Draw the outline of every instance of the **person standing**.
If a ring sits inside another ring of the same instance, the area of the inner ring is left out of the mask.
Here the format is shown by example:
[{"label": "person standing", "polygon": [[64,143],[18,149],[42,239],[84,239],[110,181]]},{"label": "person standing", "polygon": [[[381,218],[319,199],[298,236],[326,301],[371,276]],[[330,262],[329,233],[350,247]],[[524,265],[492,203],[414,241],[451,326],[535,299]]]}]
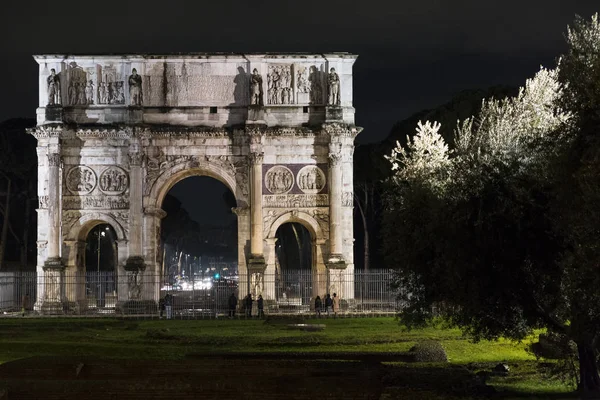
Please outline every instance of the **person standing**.
[{"label": "person standing", "polygon": [[333,303],[330,294],[326,294],[325,302],[325,306],[328,317],[330,315],[328,314],[332,311]]},{"label": "person standing", "polygon": [[167,293],[165,296],[165,300],[164,301],[165,307],[166,319],[172,319],[172,307],[173,297],[171,294]]},{"label": "person standing", "polygon": [[246,296],[245,303],[245,305],[246,317],[251,318],[252,314],[252,305],[253,301],[252,296],[250,293]]},{"label": "person standing", "polygon": [[321,314],[322,305],[322,301],[320,297],[321,296],[317,296],[315,300],[315,311],[318,318],[320,318]]},{"label": "person standing", "polygon": [[262,296],[263,295],[259,295],[257,301],[258,314],[258,318],[263,318],[264,316],[264,300]]},{"label": "person standing", "polygon": [[336,293],[333,293],[333,297],[332,301],[334,316],[337,316],[337,312],[339,311],[340,305],[340,300]]},{"label": "person standing", "polygon": [[229,316],[229,318],[234,318],[235,316],[237,304],[238,301],[234,293],[232,293],[228,300]]}]

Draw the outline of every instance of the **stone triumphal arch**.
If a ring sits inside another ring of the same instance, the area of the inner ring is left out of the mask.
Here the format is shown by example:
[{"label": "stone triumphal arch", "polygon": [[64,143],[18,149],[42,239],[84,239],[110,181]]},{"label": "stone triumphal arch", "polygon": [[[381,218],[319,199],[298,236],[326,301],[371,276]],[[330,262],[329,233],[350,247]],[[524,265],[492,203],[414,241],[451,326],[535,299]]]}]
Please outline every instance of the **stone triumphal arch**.
[{"label": "stone triumphal arch", "polygon": [[[165,214],[160,205],[170,188],[179,181],[194,174],[217,178],[234,193],[237,205],[233,210],[238,220],[238,266],[241,283],[240,295],[257,290],[268,300],[272,295],[276,232],[283,223],[298,222],[310,231],[313,249],[313,270],[328,278],[323,282],[314,282],[313,287],[328,290],[343,271],[346,277],[353,272],[353,142],[360,129],[355,126],[352,102],[352,68],[357,56],[345,53],[328,54],[223,54],[84,56],[58,55],[34,56],[39,65],[39,104],[36,127],[30,131],[38,140],[38,271],[44,282],[39,285],[37,307],[42,310],[64,309],[66,305],[84,308],[82,282],[77,282],[77,272],[83,272],[86,235],[99,223],[111,225],[117,237],[118,275],[125,278],[118,284],[118,302],[157,301],[160,288],[148,277],[158,275],[160,262],[160,223]],[[336,287],[342,297],[353,298],[353,283],[346,278],[345,285]]]}]

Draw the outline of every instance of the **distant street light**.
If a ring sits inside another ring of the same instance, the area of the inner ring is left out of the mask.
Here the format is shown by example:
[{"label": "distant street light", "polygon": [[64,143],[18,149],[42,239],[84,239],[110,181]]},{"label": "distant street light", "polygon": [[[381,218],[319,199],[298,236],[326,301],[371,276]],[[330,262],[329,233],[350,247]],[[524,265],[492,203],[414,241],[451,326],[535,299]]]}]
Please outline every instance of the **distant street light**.
[{"label": "distant street light", "polygon": [[[98,234],[98,247],[97,268],[98,275],[100,271],[100,267],[101,245],[101,237],[107,236],[106,235],[105,231],[99,231]],[[108,227],[105,229],[108,230]]]}]

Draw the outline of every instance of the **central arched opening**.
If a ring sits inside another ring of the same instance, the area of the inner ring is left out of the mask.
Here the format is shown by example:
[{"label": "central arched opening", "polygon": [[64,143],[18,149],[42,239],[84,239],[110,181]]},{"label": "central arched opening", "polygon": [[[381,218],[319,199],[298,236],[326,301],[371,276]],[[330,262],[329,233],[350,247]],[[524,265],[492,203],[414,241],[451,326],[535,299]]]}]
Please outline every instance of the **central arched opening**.
[{"label": "central arched opening", "polygon": [[115,307],[117,298],[117,283],[118,279],[117,272],[118,257],[117,248],[117,235],[111,225],[104,223],[98,223],[89,231],[86,237],[85,248],[85,275],[86,299],[88,308],[95,308],[99,309]]},{"label": "central arched opening", "polygon": [[280,305],[299,306],[303,306],[310,305],[312,294],[312,289],[314,250],[313,239],[308,229],[301,224],[296,222],[287,222],[278,227],[275,237],[276,237],[275,253],[276,257],[275,268],[276,299]]},{"label": "central arched opening", "polygon": [[233,286],[237,291],[238,275],[238,265],[237,218],[231,209],[236,206],[236,198],[227,186],[215,178],[204,176],[191,176],[178,181],[168,192],[162,201],[162,209],[167,213],[161,222],[162,259],[160,267],[162,308],[166,302],[170,305],[174,316],[190,316],[201,313],[213,313],[217,309],[225,307]]}]

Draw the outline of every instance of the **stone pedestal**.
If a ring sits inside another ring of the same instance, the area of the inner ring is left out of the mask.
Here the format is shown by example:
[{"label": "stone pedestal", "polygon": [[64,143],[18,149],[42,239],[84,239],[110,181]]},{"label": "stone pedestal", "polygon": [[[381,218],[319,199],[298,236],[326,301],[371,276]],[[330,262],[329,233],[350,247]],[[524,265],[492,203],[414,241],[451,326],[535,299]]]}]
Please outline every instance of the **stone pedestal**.
[{"label": "stone pedestal", "polygon": [[343,120],[343,108],[339,106],[334,106],[328,105],[330,106],[326,106],[325,118],[325,122],[327,123],[332,122],[342,122]]},{"label": "stone pedestal", "polygon": [[44,272],[42,286],[43,284],[43,292],[44,296],[41,307],[41,311],[43,314],[56,315],[64,313],[63,298],[64,300],[64,266],[60,258],[48,258],[44,264],[43,271]]},{"label": "stone pedestal", "polygon": [[51,122],[62,122],[63,120],[63,110],[62,106],[58,105],[53,105],[55,106],[48,105],[45,109],[45,117],[46,121]]},{"label": "stone pedestal", "polygon": [[264,107],[256,105],[252,105],[248,107],[248,119],[247,123],[250,124],[262,124],[266,125],[265,118],[265,114]]}]

